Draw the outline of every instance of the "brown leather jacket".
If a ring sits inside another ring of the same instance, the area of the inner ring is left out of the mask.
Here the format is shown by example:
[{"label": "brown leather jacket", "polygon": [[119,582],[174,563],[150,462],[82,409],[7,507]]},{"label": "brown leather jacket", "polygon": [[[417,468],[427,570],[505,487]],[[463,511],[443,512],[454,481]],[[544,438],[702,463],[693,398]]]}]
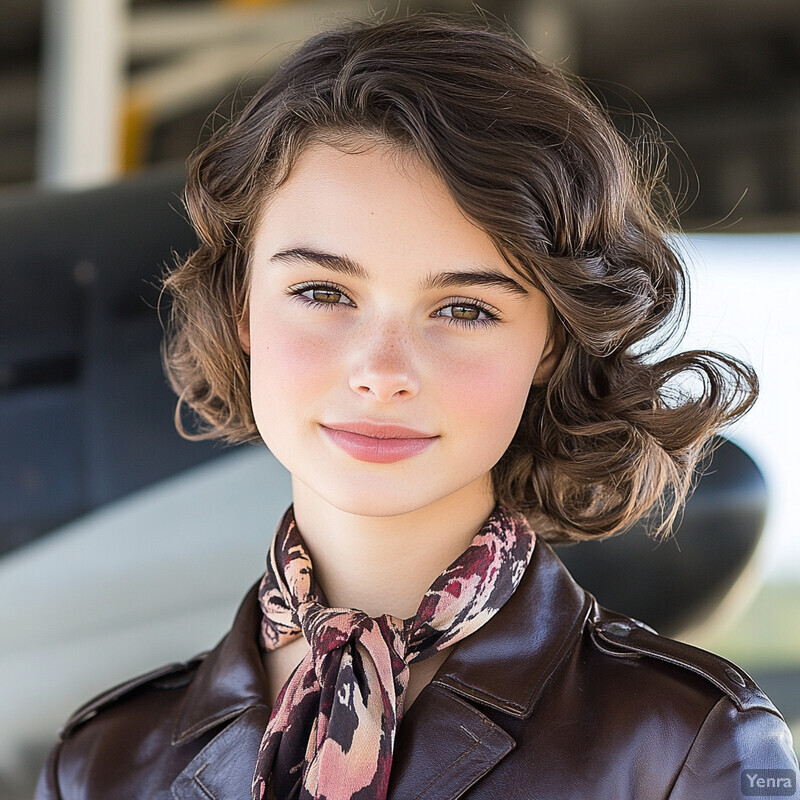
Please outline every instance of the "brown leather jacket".
[{"label": "brown leather jacket", "polygon": [[[599,607],[593,597],[577,585],[550,547],[539,539],[531,563],[517,591],[493,619],[457,645],[409,709],[398,730],[389,796],[393,800],[513,800],[517,798],[625,800],[732,800],[743,796],[742,786],[752,786],[771,769],[787,770],[782,776],[797,781],[797,763],[789,730],[779,712],[749,676],[726,659],[658,635],[644,624]],[[256,642],[259,614],[255,585],[242,602],[231,631],[214,650],[185,663],[173,664],[122,684],[85,705],[66,723],[42,773],[36,795],[37,800],[247,800],[258,747],[269,718],[264,672]]]}]

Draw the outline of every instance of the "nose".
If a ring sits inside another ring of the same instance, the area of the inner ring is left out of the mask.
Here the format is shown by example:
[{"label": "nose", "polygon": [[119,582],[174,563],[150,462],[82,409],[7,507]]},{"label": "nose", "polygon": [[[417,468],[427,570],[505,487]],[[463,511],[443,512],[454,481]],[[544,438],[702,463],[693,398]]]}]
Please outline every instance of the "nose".
[{"label": "nose", "polygon": [[356,342],[349,378],[350,388],[357,393],[363,395],[371,395],[380,402],[387,402],[393,399],[412,396],[418,392],[419,381],[413,342],[409,331],[401,324],[388,325],[383,323],[376,325]]}]

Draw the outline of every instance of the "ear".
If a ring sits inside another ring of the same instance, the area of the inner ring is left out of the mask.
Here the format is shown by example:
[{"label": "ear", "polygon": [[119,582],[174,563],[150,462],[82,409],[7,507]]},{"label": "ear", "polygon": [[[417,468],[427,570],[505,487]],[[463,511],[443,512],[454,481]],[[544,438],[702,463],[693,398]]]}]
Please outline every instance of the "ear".
[{"label": "ear", "polygon": [[566,344],[566,333],[564,327],[559,321],[555,321],[552,328],[533,378],[532,385],[539,385],[544,384],[548,381],[559,362],[563,354]]},{"label": "ear", "polygon": [[237,328],[238,338],[243,351],[249,355],[251,346],[250,335],[249,312],[249,304],[246,303],[244,308],[237,322]]}]

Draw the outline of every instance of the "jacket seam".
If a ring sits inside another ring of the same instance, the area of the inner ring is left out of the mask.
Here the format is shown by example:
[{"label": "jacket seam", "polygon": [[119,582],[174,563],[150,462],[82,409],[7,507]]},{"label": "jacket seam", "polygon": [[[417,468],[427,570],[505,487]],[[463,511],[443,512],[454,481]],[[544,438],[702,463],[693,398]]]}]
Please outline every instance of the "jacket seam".
[{"label": "jacket seam", "polygon": [[471,685],[463,683],[453,675],[449,675],[444,679],[439,679],[430,682],[437,686],[454,691],[461,696],[471,700],[477,700],[499,710],[508,712],[509,711],[521,713],[525,711],[525,707],[516,703],[510,702],[484,689],[477,689]]},{"label": "jacket seam", "polygon": [[[455,767],[467,756],[472,754],[477,747],[482,743],[483,739],[476,739],[474,735],[470,737],[474,739],[473,744],[466,750],[453,762],[448,766],[444,773],[438,773],[416,794],[413,800],[419,800],[427,793],[431,786],[445,774],[449,773]],[[486,773],[484,772],[479,777]]]},{"label": "jacket seam", "polygon": [[200,777],[200,775],[205,768],[207,767],[209,762],[206,762],[197,770],[193,776],[193,780],[198,786],[203,793],[211,800],[215,800],[215,796],[206,786]]},{"label": "jacket seam", "polygon": [[720,704],[729,699],[728,694],[724,693],[719,699],[709,710],[697,731],[678,770],[666,796],[666,800],[672,798],[676,785],[687,768],[687,763],[711,716]]},{"label": "jacket seam", "polygon": [[[215,727],[226,723],[245,713],[252,708],[264,706],[264,703],[256,702],[249,705],[240,706],[233,709],[226,709],[217,716],[204,718],[179,734],[175,729],[170,741],[173,746],[179,746],[187,743]],[[178,728],[177,723],[173,728]]]},{"label": "jacket seam", "polygon": [[[478,774],[472,782],[471,786],[473,785],[492,770],[497,765],[496,764],[487,764],[483,770]],[[476,740],[475,744],[470,751],[471,753],[477,746],[483,742],[483,738],[481,738]],[[459,797],[463,796],[468,789],[466,788],[453,798],[453,800],[458,800]],[[474,739],[474,735],[467,731],[471,735]],[[462,729],[466,730],[462,725]]]},{"label": "jacket seam", "polygon": [[614,649],[608,646],[609,642],[603,639],[595,627],[591,633],[593,642],[599,651],[605,654],[616,658],[639,659],[642,657],[643,653],[636,651],[633,652],[629,649]]}]

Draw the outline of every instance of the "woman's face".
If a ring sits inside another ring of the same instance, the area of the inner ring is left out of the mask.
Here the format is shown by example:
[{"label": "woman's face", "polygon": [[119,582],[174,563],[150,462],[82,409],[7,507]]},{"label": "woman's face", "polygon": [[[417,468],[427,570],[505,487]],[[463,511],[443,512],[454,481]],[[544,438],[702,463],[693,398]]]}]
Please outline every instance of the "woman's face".
[{"label": "woman's face", "polygon": [[[243,348],[250,353],[252,405],[259,432],[269,449],[303,487],[344,512],[369,516],[391,516],[417,510],[445,499],[459,501],[476,492],[491,496],[490,471],[508,447],[519,424],[531,382],[547,379],[559,356],[548,340],[548,300],[509,269],[486,233],[465,217],[435,173],[413,156],[399,156],[382,144],[360,153],[344,153],[323,143],[307,145],[284,184],[269,198],[255,233],[248,312],[239,330]],[[400,425],[418,431],[417,438],[405,442],[337,433],[336,429],[353,422]]]}]

